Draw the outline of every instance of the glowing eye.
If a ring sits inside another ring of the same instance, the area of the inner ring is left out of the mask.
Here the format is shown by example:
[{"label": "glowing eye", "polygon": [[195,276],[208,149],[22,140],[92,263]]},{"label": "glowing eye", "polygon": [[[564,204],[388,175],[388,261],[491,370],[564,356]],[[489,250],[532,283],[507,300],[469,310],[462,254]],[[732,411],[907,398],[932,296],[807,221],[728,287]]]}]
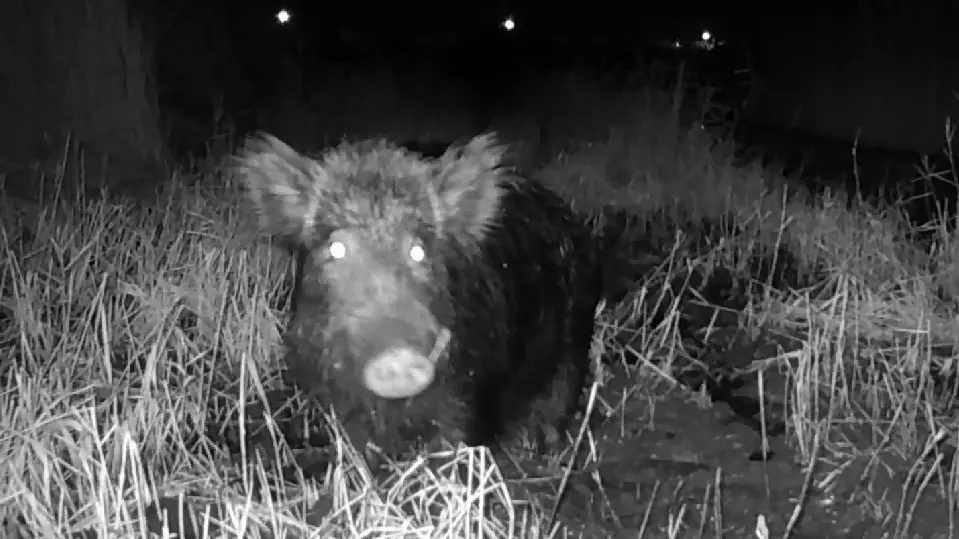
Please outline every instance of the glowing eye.
[{"label": "glowing eye", "polygon": [[346,247],[341,241],[335,241],[330,244],[328,248],[329,254],[333,259],[343,259],[346,255]]},{"label": "glowing eye", "polygon": [[411,247],[409,251],[409,255],[410,259],[417,263],[421,262],[426,259],[426,254],[424,248],[418,244],[416,244]]}]

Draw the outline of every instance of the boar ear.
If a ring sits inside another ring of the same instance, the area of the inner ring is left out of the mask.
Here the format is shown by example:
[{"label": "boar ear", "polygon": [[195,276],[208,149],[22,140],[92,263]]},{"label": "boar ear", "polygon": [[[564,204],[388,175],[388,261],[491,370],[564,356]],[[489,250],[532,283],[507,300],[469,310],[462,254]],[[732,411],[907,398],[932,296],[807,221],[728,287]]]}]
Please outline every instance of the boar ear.
[{"label": "boar ear", "polygon": [[260,133],[249,138],[244,146],[233,159],[233,169],[259,215],[261,229],[285,240],[298,244],[308,241],[314,231],[321,198],[329,186],[330,180],[325,170],[315,161],[300,154],[274,136],[264,133]]},{"label": "boar ear", "polygon": [[495,224],[500,208],[501,200],[505,192],[505,184],[511,180],[501,168],[505,147],[495,145],[495,135],[489,133],[475,137],[462,148],[452,148],[436,161],[438,169],[434,182],[439,209],[436,213],[437,227],[443,234],[457,238],[466,243],[478,242],[484,239],[490,227]]}]

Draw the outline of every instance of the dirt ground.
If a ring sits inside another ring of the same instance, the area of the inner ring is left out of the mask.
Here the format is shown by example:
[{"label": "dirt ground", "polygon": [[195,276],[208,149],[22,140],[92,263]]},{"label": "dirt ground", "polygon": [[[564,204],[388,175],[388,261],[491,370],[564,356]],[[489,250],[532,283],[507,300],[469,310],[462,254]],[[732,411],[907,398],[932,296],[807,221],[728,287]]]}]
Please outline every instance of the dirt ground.
[{"label": "dirt ground", "polygon": [[[869,452],[874,445],[867,422],[833,428],[812,472],[784,435],[768,437],[765,454],[761,434],[734,415],[724,403],[714,403],[685,389],[673,389],[655,397],[630,398],[621,414],[630,420],[609,421],[594,433],[599,463],[587,463],[570,477],[567,493],[558,512],[558,520],[567,526],[571,537],[669,537],[670,526],[679,531],[674,537],[757,538],[757,519],[764,518],[770,537],[783,537],[798,504],[802,509],[790,538],[849,539],[897,537],[947,538],[950,534],[948,503],[937,494],[934,480],[916,501],[916,488],[909,488],[903,500],[903,490],[912,462],[888,452]],[[554,503],[558,480],[538,481],[529,478],[518,483],[537,485],[527,490],[546,504]],[[914,512],[906,530],[898,514],[904,502],[906,514],[915,503]],[[620,387],[606,387],[605,393],[628,391],[628,375],[622,374]],[[844,458],[841,454],[862,454],[855,458]]]}]

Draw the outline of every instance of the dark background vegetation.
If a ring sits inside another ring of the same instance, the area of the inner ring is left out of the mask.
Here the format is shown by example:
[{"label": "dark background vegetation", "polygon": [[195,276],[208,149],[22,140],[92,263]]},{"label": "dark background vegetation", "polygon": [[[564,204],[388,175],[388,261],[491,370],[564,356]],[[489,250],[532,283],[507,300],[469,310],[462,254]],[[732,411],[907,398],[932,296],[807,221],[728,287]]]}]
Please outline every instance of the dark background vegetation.
[{"label": "dark background vegetation", "polygon": [[[799,5],[681,2],[647,7],[606,3],[564,7],[550,3],[505,1],[457,6],[436,2],[393,4],[255,1],[240,2],[127,0],[52,0],[41,5],[23,0],[3,0],[5,14],[0,23],[0,114],[3,118],[0,158],[8,189],[27,197],[56,177],[88,189],[108,185],[121,192],[147,193],[177,170],[196,172],[202,157],[223,155],[243,133],[264,128],[313,150],[348,136],[384,135],[403,140],[451,141],[488,129],[510,132],[527,143],[532,165],[563,149],[555,124],[578,100],[573,96],[560,97],[564,71],[579,69],[614,89],[675,84],[680,73],[696,82],[685,87],[700,90],[709,82],[712,117],[687,119],[727,130],[745,147],[776,155],[785,167],[848,183],[853,142],[857,140],[872,184],[904,184],[921,153],[943,155],[946,117],[956,112],[959,69],[953,32],[959,11],[954,2],[849,1]],[[707,28],[725,45],[706,52],[685,46]],[[286,7],[295,15],[290,25],[277,25],[274,13]],[[504,33],[498,24],[508,14],[517,20],[517,31]],[[681,48],[663,46],[679,40]]]}]

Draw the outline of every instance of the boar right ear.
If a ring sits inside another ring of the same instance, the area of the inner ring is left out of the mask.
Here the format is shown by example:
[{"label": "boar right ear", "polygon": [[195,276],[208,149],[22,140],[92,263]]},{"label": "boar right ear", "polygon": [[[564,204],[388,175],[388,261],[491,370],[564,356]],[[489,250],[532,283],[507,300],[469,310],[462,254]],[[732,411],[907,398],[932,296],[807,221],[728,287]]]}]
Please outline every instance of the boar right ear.
[{"label": "boar right ear", "polygon": [[480,242],[495,222],[505,191],[505,184],[512,181],[500,166],[507,148],[496,144],[494,134],[488,133],[475,137],[462,148],[450,148],[437,162],[437,176],[434,184],[441,207],[438,226],[466,244]]},{"label": "boar right ear", "polygon": [[233,169],[259,215],[261,229],[285,240],[299,244],[308,241],[314,232],[321,199],[329,189],[330,177],[319,163],[300,154],[274,136],[264,133],[260,133],[249,138],[244,146],[233,159]]}]

